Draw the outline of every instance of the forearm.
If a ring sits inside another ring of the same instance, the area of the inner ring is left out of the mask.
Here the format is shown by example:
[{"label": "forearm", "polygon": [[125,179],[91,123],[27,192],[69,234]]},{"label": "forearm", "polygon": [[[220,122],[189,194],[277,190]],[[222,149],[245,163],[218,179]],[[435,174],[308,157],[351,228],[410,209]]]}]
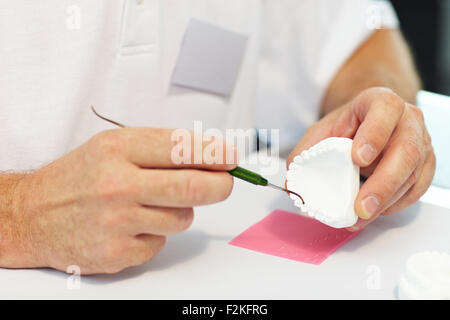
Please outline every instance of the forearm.
[{"label": "forearm", "polygon": [[421,89],[421,82],[415,67],[411,53],[401,33],[397,30],[378,30],[360,47],[341,69],[330,84],[322,101],[322,114],[324,115],[348,102],[358,94],[365,89],[378,86],[390,88],[407,101],[414,104],[417,92]]},{"label": "forearm", "polygon": [[20,197],[18,193],[18,188],[19,182],[27,175],[23,174],[0,174],[0,267],[20,267],[18,261],[25,257],[25,252],[29,251],[29,244],[27,244],[27,238],[23,231],[26,223],[20,219]]}]

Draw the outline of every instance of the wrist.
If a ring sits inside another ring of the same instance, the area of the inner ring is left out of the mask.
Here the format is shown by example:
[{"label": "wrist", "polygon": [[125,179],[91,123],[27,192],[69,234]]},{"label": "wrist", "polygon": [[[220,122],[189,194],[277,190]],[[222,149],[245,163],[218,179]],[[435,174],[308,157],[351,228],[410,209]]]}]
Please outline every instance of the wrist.
[{"label": "wrist", "polygon": [[35,238],[32,220],[33,213],[29,212],[25,203],[27,191],[26,182],[32,174],[8,174],[0,177],[0,188],[1,192],[0,199],[0,267],[15,268],[25,268],[40,267],[44,266],[36,255],[39,251],[35,249]]}]

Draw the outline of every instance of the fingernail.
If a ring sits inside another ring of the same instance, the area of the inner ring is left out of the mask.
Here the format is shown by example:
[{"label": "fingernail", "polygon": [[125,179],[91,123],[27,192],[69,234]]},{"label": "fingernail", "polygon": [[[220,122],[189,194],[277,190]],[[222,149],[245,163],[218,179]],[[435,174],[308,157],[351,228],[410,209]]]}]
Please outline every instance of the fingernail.
[{"label": "fingernail", "polygon": [[362,201],[362,205],[363,213],[362,211],[363,216],[361,218],[365,219],[369,219],[374,215],[376,214],[379,207],[380,203],[377,197],[373,196],[368,196]]},{"label": "fingernail", "polygon": [[348,231],[352,232],[356,232],[360,230],[359,227],[355,226],[350,227],[346,228]]},{"label": "fingernail", "polygon": [[370,222],[369,220],[359,219],[358,220],[356,224],[346,229],[350,230],[348,231],[355,232],[360,231],[366,227]]},{"label": "fingernail", "polygon": [[372,145],[368,144],[364,144],[364,145],[360,147],[357,153],[362,163],[367,165],[371,163],[373,161],[377,154],[375,149]]}]

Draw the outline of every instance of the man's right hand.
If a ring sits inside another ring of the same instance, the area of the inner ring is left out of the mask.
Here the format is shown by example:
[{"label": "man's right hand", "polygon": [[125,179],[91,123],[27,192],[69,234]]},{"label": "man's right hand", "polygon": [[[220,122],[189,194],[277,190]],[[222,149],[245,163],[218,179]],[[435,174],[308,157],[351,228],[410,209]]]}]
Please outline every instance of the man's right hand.
[{"label": "man's right hand", "polygon": [[[235,168],[237,164],[237,151],[223,142],[215,140],[223,149],[223,161],[219,163],[202,162],[198,164],[176,165],[171,157],[176,142],[172,141],[172,130],[145,128],[126,128],[101,132],[74,151],[33,173],[25,175],[18,183],[14,193],[14,209],[9,217],[9,238],[3,241],[10,249],[0,255],[0,266],[12,268],[49,267],[65,271],[70,264],[79,266],[82,274],[115,273],[125,268],[146,262],[163,248],[167,236],[181,232],[191,225],[193,218],[193,207],[223,201],[232,191],[233,179],[226,171]],[[233,163],[226,164],[226,150],[233,152]]]}]

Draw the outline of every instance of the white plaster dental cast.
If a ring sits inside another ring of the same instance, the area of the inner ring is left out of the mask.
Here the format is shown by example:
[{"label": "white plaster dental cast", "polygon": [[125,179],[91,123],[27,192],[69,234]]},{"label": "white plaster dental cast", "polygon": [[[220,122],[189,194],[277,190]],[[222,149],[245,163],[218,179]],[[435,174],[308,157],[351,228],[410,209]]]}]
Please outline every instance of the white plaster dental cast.
[{"label": "white plaster dental cast", "polygon": [[287,188],[302,195],[305,202],[304,206],[295,194],[290,197],[295,201],[295,205],[303,212],[325,224],[335,228],[342,228],[349,227],[355,224],[358,218],[354,210],[354,201],[359,190],[359,167],[353,163],[351,154],[352,146],[352,140],[347,138],[342,138],[332,137],[322,141],[295,157],[293,161],[290,165],[287,174]]},{"label": "white plaster dental cast", "polygon": [[433,252],[422,252],[414,254],[408,258],[404,274],[401,277],[398,286],[398,298],[404,300],[426,300],[430,299],[437,300],[446,300],[450,299],[450,255],[445,253]]}]

